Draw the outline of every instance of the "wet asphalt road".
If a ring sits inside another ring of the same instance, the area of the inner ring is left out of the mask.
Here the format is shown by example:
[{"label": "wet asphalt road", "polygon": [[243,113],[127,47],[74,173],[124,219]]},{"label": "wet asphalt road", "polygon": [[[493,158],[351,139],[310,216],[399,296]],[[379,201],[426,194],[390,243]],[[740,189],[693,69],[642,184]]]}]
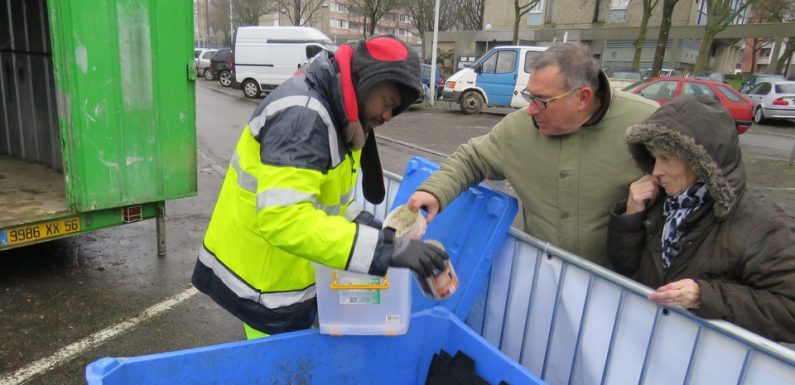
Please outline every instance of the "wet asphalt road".
[{"label": "wet asphalt road", "polygon": [[[202,346],[244,339],[240,323],[203,295],[195,293],[189,284],[197,249],[208,221],[230,156],[243,126],[256,106],[255,102],[241,98],[239,91],[219,88],[218,84],[197,80],[197,108],[199,196],[167,202],[167,257],[156,257],[155,222],[147,221],[99,231],[67,239],[0,253],[0,385],[21,384],[83,384],[86,365],[104,356],[135,356]],[[400,174],[409,156],[420,155],[438,162],[466,139],[486,133],[502,116],[498,110],[474,116],[461,115],[456,107],[441,103],[435,108],[415,108],[378,129],[380,150],[384,169]],[[783,124],[756,129],[741,137],[753,183],[769,190],[775,200],[792,212],[795,207],[795,171],[785,163],[789,154],[785,144],[795,142],[795,128]],[[142,312],[158,304],[158,314],[149,318],[141,317]],[[496,186],[510,192],[509,184],[497,181]]]}]

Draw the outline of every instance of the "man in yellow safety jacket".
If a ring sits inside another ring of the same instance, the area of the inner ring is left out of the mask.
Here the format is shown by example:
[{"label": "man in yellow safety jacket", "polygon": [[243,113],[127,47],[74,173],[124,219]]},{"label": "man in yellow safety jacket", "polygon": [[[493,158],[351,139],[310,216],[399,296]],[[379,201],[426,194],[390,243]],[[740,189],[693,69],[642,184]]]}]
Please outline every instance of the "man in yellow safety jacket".
[{"label": "man in yellow safety jacket", "polygon": [[392,230],[380,230],[380,222],[352,201],[358,170],[362,170],[362,187],[366,200],[378,204],[384,199],[384,182],[373,129],[402,112],[416,100],[421,90],[420,67],[417,55],[404,44],[392,36],[377,36],[352,46],[343,44],[334,55],[324,51],[311,60],[304,73],[293,77],[274,90],[261,102],[239,138],[199,253],[192,280],[196,287],[245,323],[247,337],[310,328],[316,316],[315,280],[312,262],[360,273],[383,276],[390,266],[408,268],[422,276],[430,276],[435,268],[442,269],[447,256],[444,251],[419,241],[397,238]]}]

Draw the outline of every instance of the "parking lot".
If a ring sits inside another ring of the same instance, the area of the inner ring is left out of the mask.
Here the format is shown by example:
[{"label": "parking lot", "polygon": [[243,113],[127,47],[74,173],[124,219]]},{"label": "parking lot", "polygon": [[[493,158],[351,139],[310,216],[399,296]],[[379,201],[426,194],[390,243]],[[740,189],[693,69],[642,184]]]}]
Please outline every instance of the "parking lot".
[{"label": "parking lot", "polygon": [[[199,196],[167,202],[167,257],[156,257],[155,224],[149,221],[99,231],[65,240],[0,253],[0,340],[0,385],[21,384],[83,384],[86,365],[104,356],[134,356],[241,340],[243,335],[241,323],[191,287],[190,278],[198,249],[231,154],[242,128],[256,106],[257,100],[244,99],[239,92],[199,78],[196,88]],[[470,138],[484,134],[510,110],[490,110],[477,115],[462,115],[457,107],[442,102],[433,107],[417,106],[377,130],[383,167],[388,171],[400,174],[408,158],[417,155],[439,162]],[[750,185],[761,189],[788,212],[795,212],[795,168],[787,163],[795,141],[795,125],[789,122],[753,127],[741,137]],[[510,184],[496,181],[495,186],[511,193]]]}]

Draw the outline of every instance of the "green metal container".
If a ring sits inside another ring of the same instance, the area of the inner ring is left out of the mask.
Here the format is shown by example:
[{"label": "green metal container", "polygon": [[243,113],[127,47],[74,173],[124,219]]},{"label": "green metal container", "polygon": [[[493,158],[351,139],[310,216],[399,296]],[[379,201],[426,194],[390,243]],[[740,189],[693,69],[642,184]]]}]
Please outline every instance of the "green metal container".
[{"label": "green metal container", "polygon": [[0,250],[149,218],[158,218],[158,254],[165,254],[163,218],[165,200],[195,195],[197,190],[196,159],[195,98],[194,82],[196,73],[193,57],[193,5],[191,1],[121,0],[34,0],[11,0],[9,6],[0,11],[0,87],[3,91],[0,112]]}]

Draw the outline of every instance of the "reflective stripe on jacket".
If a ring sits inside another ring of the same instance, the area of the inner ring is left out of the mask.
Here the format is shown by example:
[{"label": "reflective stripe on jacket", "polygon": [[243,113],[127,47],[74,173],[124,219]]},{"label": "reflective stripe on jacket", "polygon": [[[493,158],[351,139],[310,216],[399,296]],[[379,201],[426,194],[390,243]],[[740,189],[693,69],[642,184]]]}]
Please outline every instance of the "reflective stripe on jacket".
[{"label": "reflective stripe on jacket", "polygon": [[270,334],[308,328],[314,320],[315,310],[314,270],[310,262],[320,263],[335,268],[367,273],[379,241],[379,231],[350,221],[361,210],[353,207],[349,210],[356,182],[360,151],[347,151],[340,135],[341,127],[348,122],[342,114],[342,98],[333,96],[340,93],[332,60],[324,56],[313,61],[305,76],[296,76],[272,92],[257,109],[239,139],[224,181],[200,251],[193,278],[194,285],[244,322],[259,330]]}]

